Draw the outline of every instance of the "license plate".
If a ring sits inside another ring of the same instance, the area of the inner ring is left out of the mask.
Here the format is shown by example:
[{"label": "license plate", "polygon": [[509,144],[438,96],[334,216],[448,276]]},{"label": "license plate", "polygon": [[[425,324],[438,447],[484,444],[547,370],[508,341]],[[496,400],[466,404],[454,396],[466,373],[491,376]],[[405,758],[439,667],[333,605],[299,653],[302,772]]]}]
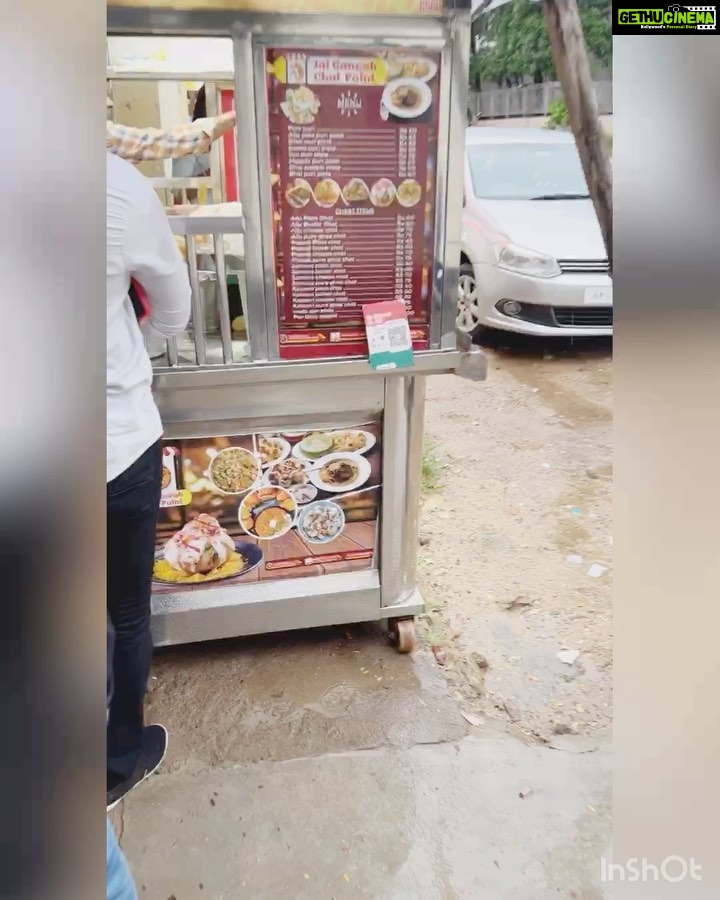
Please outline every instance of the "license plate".
[{"label": "license plate", "polygon": [[607,286],[603,287],[592,287],[584,289],[584,305],[608,306],[612,304],[612,287]]}]

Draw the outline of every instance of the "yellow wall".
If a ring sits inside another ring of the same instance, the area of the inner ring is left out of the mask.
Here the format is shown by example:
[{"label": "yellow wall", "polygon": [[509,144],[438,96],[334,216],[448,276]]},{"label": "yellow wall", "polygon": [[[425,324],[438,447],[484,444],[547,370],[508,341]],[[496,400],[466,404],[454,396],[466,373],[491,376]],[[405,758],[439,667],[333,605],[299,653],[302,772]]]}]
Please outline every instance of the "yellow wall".
[{"label": "yellow wall", "polygon": [[[160,114],[157,82],[149,82],[114,80],[112,86],[112,91],[114,103],[113,118],[117,123],[139,127],[160,127],[161,123]],[[147,176],[164,177],[164,169],[161,161],[144,162],[139,165],[140,170]]]}]

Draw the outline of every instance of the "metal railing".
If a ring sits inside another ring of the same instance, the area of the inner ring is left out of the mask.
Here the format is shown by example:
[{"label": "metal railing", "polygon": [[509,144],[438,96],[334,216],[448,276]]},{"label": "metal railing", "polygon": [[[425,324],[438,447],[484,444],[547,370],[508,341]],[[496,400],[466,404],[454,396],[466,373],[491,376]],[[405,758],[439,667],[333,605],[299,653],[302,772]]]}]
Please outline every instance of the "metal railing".
[{"label": "metal railing", "polygon": [[[191,316],[192,347],[194,359],[189,364],[200,366],[216,364],[231,364],[234,359],[224,240],[224,235],[245,234],[245,221],[240,217],[195,216],[169,216],[168,221],[174,234],[183,236],[186,242],[186,255],[192,293]],[[198,249],[196,242],[198,236],[212,235],[214,271],[200,270],[198,264]],[[171,367],[188,365],[188,359],[180,357],[178,337],[167,339],[165,363]],[[220,347],[211,349],[208,345],[208,312],[211,318],[217,320],[220,334]],[[204,289],[206,285],[214,289],[210,291]]]},{"label": "metal railing", "polygon": [[[562,98],[562,90],[559,82],[547,82],[539,84],[532,84],[519,87],[497,89],[469,93],[469,112],[474,116],[486,119],[545,116],[549,106],[554,100]],[[594,85],[600,115],[612,114],[612,81],[596,81]]]}]

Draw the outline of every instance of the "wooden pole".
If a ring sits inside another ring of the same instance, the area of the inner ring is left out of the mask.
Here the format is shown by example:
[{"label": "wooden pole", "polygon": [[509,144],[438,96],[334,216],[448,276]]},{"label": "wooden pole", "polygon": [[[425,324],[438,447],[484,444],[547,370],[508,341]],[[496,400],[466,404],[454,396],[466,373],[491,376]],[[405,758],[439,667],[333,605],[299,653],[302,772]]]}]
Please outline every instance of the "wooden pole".
[{"label": "wooden pole", "polygon": [[594,204],[606,248],[611,275],[613,262],[612,243],[612,175],[607,142],[601,130],[585,40],[576,0],[542,0],[554,64],[563,92],[571,128],[574,135],[592,200]]}]

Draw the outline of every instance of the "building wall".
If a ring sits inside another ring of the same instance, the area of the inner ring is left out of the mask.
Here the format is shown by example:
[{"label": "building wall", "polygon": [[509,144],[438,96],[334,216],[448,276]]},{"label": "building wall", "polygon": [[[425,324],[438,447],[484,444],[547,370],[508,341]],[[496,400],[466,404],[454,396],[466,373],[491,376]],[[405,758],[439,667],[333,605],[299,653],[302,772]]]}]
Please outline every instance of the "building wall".
[{"label": "building wall", "polygon": [[[112,94],[114,103],[113,120],[121,124],[137,127],[161,127],[161,117],[157,82],[149,82],[115,79],[112,83]],[[139,169],[148,177],[161,176],[165,174],[162,162],[158,161],[140,163]]]}]

